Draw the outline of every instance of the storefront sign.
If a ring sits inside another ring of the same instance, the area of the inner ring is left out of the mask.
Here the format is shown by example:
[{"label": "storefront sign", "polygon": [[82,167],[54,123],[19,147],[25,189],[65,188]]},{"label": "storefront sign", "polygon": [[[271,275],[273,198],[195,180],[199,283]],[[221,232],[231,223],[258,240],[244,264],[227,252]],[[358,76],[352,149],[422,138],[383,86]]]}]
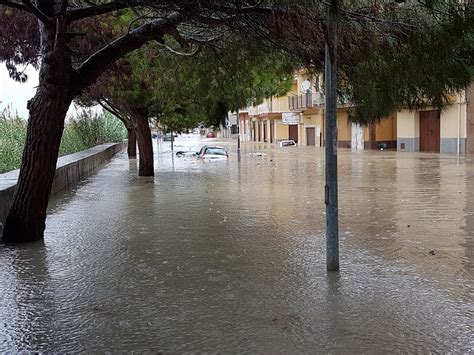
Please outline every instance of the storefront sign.
[{"label": "storefront sign", "polygon": [[290,125],[299,124],[300,119],[298,113],[289,112],[285,112],[283,113],[282,114],[282,123],[285,124]]}]

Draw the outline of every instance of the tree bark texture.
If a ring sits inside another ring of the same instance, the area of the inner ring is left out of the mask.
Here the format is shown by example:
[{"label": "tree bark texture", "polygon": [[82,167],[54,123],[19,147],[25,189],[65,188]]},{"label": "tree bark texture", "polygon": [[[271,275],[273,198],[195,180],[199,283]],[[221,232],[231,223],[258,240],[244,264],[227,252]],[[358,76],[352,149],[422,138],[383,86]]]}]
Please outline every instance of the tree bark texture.
[{"label": "tree bark texture", "polygon": [[139,150],[139,163],[138,176],[154,176],[154,166],[153,147],[151,134],[151,130],[149,126],[149,121],[147,115],[143,113],[136,113],[132,115],[136,129],[138,146]]},{"label": "tree bark texture", "polygon": [[27,135],[17,187],[3,233],[2,240],[8,242],[24,242],[42,239],[45,227],[46,212],[55,173],[61,138],[64,126],[64,120],[68,109],[73,97],[70,90],[71,84],[72,65],[68,54],[63,50],[54,50],[51,41],[59,41],[52,36],[51,29],[43,28],[43,48],[44,54],[39,79],[39,86],[33,99],[28,102],[29,116],[27,131]]},{"label": "tree bark texture", "polygon": [[[66,113],[75,95],[71,80],[73,72],[70,54],[66,44],[66,28],[64,16],[59,16],[56,21],[40,22],[41,51],[42,61],[39,76],[39,85],[35,96],[28,103],[29,117],[27,129],[27,134],[18,181],[11,208],[7,217],[2,237],[4,242],[24,242],[42,239],[45,227],[46,212],[54,178]],[[52,16],[65,13],[67,3],[60,0],[36,2],[40,10],[46,16]]]},{"label": "tree bark texture", "polygon": [[127,129],[128,133],[128,144],[127,151],[129,159],[135,159],[137,154],[137,146],[136,148],[137,142],[137,137],[135,128],[129,128]]}]

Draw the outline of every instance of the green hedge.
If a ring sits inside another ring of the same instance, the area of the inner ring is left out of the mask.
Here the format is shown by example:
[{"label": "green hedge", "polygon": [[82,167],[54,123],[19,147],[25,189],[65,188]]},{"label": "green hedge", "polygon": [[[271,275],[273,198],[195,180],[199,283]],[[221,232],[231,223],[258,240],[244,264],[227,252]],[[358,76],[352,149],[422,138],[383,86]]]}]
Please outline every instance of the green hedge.
[{"label": "green hedge", "polygon": [[[127,131],[123,124],[117,119],[109,113],[95,114],[88,111],[83,111],[67,123],[64,130],[59,152],[60,156],[69,154],[90,148],[96,145],[111,142],[121,142],[127,137]],[[5,113],[0,113],[0,173],[2,173],[19,168],[21,161],[21,157],[26,136],[26,121],[19,118],[7,118]]]}]

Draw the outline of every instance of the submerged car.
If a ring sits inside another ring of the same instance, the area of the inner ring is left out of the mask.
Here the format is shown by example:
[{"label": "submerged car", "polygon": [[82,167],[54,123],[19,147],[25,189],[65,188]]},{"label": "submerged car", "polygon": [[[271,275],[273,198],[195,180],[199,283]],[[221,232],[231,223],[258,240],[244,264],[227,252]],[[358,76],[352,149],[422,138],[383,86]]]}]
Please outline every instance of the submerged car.
[{"label": "submerged car", "polygon": [[293,140],[283,140],[279,141],[277,145],[278,147],[295,146],[297,145],[295,141]]},{"label": "submerged car", "polygon": [[210,160],[221,159],[228,159],[229,156],[227,152],[223,147],[215,146],[203,146],[199,152],[197,153],[197,157],[200,159],[206,159]]},{"label": "submerged car", "polygon": [[213,132],[209,132],[208,134],[207,132],[206,138],[215,138],[215,134]]}]

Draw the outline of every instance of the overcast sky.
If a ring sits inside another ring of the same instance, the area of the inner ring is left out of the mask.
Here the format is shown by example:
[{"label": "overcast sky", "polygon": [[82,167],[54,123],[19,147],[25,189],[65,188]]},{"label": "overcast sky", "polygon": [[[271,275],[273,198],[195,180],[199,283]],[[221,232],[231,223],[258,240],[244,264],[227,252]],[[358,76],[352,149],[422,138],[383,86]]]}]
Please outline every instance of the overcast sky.
[{"label": "overcast sky", "polygon": [[23,118],[28,118],[28,112],[26,108],[27,101],[33,97],[35,93],[35,87],[38,83],[38,73],[31,67],[27,68],[26,72],[29,78],[27,82],[22,84],[10,79],[7,69],[5,67],[4,63],[0,63],[0,110],[4,109],[6,106],[11,104],[12,108],[17,111],[19,116]]},{"label": "overcast sky", "polygon": [[[26,83],[19,83],[11,79],[10,78],[7,70],[4,64],[0,62],[0,111],[10,105],[15,112],[16,110],[21,118],[28,118],[27,101],[33,97],[36,91],[36,87],[38,84],[38,72],[33,68],[31,66],[27,68],[26,72],[28,76],[28,79]],[[67,114],[69,116],[73,115],[77,112],[72,104]],[[101,112],[101,107],[94,107],[92,111]]]}]

